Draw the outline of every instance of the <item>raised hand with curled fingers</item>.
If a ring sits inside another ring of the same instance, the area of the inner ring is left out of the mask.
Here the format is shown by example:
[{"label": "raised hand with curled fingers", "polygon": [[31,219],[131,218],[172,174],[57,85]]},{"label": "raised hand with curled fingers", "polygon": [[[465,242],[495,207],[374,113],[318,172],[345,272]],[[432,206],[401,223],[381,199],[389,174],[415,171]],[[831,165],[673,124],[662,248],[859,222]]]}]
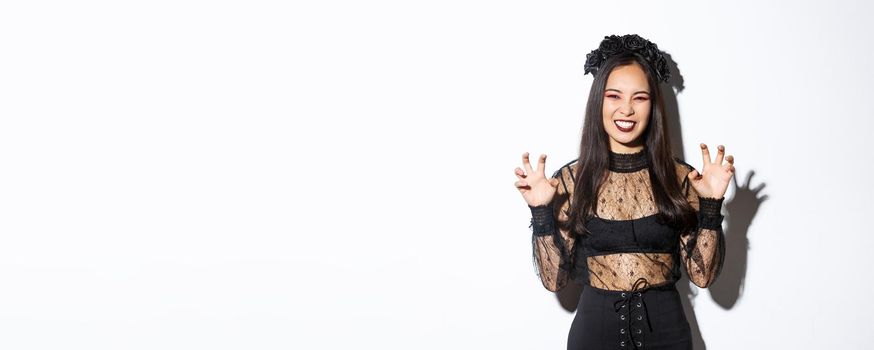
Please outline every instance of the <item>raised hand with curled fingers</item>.
[{"label": "raised hand with curled fingers", "polygon": [[554,178],[548,178],[545,174],[545,165],[546,155],[541,153],[536,169],[532,169],[529,159],[529,152],[524,152],[522,158],[524,169],[517,167],[515,169],[515,173],[518,179],[515,183],[516,188],[518,189],[529,206],[533,207],[547,204],[551,202],[555,194],[557,187],[559,184],[559,180]]},{"label": "raised hand with curled fingers", "polygon": [[[699,196],[719,199],[723,197],[727,190],[728,185],[735,171],[733,163],[734,159],[732,155],[725,156],[725,147],[722,145],[718,145],[718,152],[715,161],[712,162],[710,154],[706,144],[702,143],[700,145],[702,151],[703,165],[701,172],[696,169],[690,172],[687,176],[692,186],[697,192]],[[727,163],[723,164],[724,159]]]}]

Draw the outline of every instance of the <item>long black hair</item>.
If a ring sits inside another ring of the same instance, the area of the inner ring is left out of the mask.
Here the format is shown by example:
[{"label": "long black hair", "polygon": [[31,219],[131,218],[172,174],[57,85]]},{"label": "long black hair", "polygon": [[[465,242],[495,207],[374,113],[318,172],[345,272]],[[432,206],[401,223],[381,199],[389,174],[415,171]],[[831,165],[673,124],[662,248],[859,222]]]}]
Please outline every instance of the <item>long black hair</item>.
[{"label": "long black hair", "polygon": [[581,169],[575,173],[574,186],[568,219],[562,226],[578,234],[586,234],[591,233],[584,224],[592,214],[597,212],[597,198],[598,191],[608,174],[610,144],[609,136],[604,128],[602,111],[607,80],[614,68],[629,65],[637,62],[643,69],[646,75],[650,91],[651,106],[649,123],[641,136],[643,140],[649,161],[649,174],[653,192],[653,198],[659,212],[658,219],[684,232],[689,231],[696,225],[697,219],[692,207],[688,202],[681,188],[666,120],[663,98],[655,72],[643,57],[631,52],[623,52],[612,56],[606,60],[595,75],[589,94],[582,131],[578,163]]}]

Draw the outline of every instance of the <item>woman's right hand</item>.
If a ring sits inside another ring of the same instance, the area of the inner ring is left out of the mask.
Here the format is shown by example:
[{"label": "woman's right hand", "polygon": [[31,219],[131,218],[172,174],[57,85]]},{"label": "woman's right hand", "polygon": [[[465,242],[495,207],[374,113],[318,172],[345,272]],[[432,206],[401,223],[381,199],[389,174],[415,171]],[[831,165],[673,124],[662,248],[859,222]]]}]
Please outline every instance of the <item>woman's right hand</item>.
[{"label": "woman's right hand", "polygon": [[545,166],[546,154],[541,154],[538,162],[537,169],[532,169],[529,159],[529,153],[525,152],[522,157],[524,169],[517,167],[515,173],[518,179],[515,183],[516,188],[518,189],[529,206],[538,206],[547,204],[551,202],[559,184],[559,180],[554,178],[547,178],[545,174]]}]

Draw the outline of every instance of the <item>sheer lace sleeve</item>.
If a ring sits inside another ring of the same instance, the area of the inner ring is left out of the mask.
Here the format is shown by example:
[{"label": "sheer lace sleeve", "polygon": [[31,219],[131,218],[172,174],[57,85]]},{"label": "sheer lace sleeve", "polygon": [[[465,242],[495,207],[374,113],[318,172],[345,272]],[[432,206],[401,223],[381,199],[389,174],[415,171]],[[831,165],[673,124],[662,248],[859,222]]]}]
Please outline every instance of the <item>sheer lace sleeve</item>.
[{"label": "sheer lace sleeve", "polygon": [[686,177],[694,168],[690,165],[683,163],[679,174],[683,180],[682,187],[688,201],[697,212],[698,224],[694,231],[689,234],[681,235],[680,240],[680,256],[691,281],[696,285],[702,288],[710,286],[717,278],[724,262],[725,249],[724,234],[722,227],[723,216],[721,210],[724,198],[700,197]]},{"label": "sheer lace sleeve", "polygon": [[529,206],[532,214],[531,221],[533,258],[537,274],[546,289],[554,292],[560,290],[567,284],[573,264],[572,260],[575,238],[573,234],[567,230],[560,228],[559,224],[568,220],[567,212],[570,204],[570,197],[573,192],[573,176],[569,165],[565,165],[553,174],[552,178],[558,178],[560,182],[553,200],[549,204],[535,207]]}]

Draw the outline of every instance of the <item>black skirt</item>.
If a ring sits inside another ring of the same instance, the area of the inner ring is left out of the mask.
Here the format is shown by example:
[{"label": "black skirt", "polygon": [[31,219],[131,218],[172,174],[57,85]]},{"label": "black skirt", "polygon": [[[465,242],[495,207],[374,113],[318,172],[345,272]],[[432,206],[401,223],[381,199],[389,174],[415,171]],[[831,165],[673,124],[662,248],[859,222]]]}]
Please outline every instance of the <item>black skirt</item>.
[{"label": "black skirt", "polygon": [[674,283],[657,287],[649,288],[636,292],[624,292],[603,290],[587,285],[583,286],[576,314],[569,331],[567,350],[624,349],[692,349],[692,343],[690,327],[684,313],[679,294]]}]

